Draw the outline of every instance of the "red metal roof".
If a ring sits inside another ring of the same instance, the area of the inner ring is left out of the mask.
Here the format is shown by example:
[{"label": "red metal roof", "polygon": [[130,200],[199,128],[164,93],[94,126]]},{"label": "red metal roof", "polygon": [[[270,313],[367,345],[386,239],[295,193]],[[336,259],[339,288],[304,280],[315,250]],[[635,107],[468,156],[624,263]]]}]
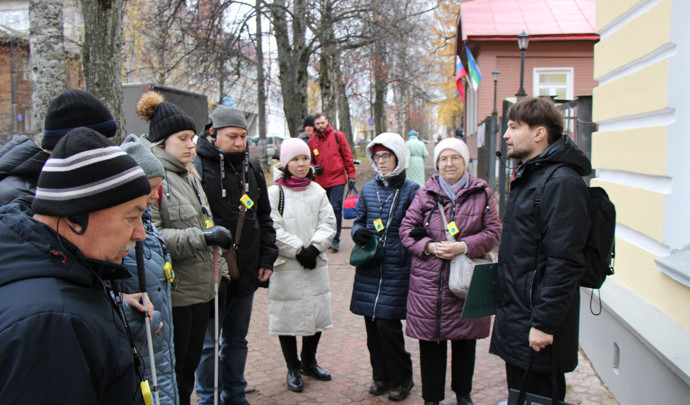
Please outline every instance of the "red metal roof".
[{"label": "red metal roof", "polygon": [[547,38],[554,38],[571,39],[576,36],[582,38],[582,34],[589,34],[596,39],[595,24],[595,0],[473,0],[461,3],[460,20],[460,27],[463,41],[470,37],[494,37],[508,36],[513,38],[524,30],[530,37],[543,36]]}]

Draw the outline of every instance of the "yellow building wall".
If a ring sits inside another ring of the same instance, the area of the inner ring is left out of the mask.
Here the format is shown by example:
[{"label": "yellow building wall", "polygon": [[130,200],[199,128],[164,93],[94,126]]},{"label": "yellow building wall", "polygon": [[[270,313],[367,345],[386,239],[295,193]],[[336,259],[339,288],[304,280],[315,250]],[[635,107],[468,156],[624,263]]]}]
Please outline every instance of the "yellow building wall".
[{"label": "yellow building wall", "polygon": [[[618,68],[636,60],[669,43],[670,39],[670,24],[659,24],[658,21],[670,21],[671,0],[664,0],[632,21],[603,39],[595,45],[594,72],[594,77],[600,77]],[[618,1],[599,1],[596,3],[621,3]],[[648,27],[655,27],[650,31]]]},{"label": "yellow building wall", "polygon": [[655,268],[654,255],[643,249],[620,238],[616,238],[615,281],[636,293],[683,328],[690,331],[690,316],[687,315],[687,311],[690,306],[690,295],[686,287],[665,275]]},{"label": "yellow building wall", "polygon": [[592,135],[592,168],[604,168],[615,170],[626,171],[649,175],[666,175],[667,141],[667,133],[665,125],[616,131],[597,132]]},{"label": "yellow building wall", "polygon": [[596,1],[596,30],[598,31],[610,23],[616,18],[634,6],[640,0],[617,0],[613,1],[607,0]]}]

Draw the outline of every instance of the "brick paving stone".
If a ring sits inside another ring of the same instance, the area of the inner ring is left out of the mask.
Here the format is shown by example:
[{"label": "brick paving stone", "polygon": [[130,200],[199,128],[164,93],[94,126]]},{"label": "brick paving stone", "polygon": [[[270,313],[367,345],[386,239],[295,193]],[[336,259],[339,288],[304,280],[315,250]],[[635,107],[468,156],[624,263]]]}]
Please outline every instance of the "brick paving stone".
[{"label": "brick paving stone", "polygon": [[[268,335],[267,291],[261,288],[255,293],[254,306],[248,339],[249,351],[245,376],[249,385],[256,389],[246,397],[254,405],[278,404],[282,405],[303,404],[361,404],[372,405],[395,404],[422,404],[418,341],[406,337],[406,348],[412,354],[415,386],[406,401],[390,402],[386,395],[374,397],[367,392],[372,379],[363,318],[348,311],[355,269],[349,265],[349,254],[353,246],[349,233],[352,221],[344,220],[341,241],[341,249],[338,253],[328,252],[334,327],[323,333],[317,355],[318,363],[333,375],[332,381],[323,382],[304,376],[304,393],[294,393],[287,390],[285,381],[287,372],[277,336]],[[504,363],[501,359],[488,353],[489,339],[481,339],[477,345],[477,355],[472,396],[476,405],[495,404],[507,397]],[[565,376],[568,387],[567,401],[577,404],[590,404],[613,405],[618,403],[601,381],[584,355],[580,353],[579,367]],[[359,156],[364,164],[357,166],[357,187],[361,190],[361,185],[373,177],[373,172],[365,156]],[[447,405],[455,403],[455,395],[450,389],[450,370],[447,371],[445,399],[442,403]],[[431,157],[426,160],[432,159],[434,149],[429,145]],[[194,395],[192,404],[197,404],[197,399]]]}]

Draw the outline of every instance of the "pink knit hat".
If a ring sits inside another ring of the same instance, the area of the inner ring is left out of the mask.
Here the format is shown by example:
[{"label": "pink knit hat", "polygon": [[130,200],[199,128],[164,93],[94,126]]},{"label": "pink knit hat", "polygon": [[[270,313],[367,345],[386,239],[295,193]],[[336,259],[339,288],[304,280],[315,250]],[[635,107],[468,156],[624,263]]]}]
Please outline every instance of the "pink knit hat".
[{"label": "pink knit hat", "polygon": [[304,155],[308,157],[311,156],[309,148],[306,142],[298,138],[290,138],[283,141],[280,146],[280,163],[283,167],[287,167],[288,162],[297,156]]},{"label": "pink knit hat", "polygon": [[469,164],[469,150],[466,144],[462,140],[453,137],[444,139],[437,144],[434,149],[434,165],[436,170],[439,170],[438,165],[438,161],[440,153],[444,150],[450,149],[459,153],[463,159],[466,169]]}]

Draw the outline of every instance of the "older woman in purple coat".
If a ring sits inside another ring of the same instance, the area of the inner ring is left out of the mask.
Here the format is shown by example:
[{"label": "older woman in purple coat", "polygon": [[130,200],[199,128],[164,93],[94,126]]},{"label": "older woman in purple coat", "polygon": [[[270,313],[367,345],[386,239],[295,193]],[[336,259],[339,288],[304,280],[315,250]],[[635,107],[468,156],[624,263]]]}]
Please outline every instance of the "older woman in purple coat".
[{"label": "older woman in purple coat", "polygon": [[[432,176],[418,192],[401,224],[399,231],[403,245],[413,254],[407,308],[406,335],[419,339],[422,386],[422,395],[426,404],[439,404],[444,398],[447,355],[447,341],[451,340],[452,358],[452,368],[451,387],[456,394],[458,404],[472,404],[471,393],[475,359],[476,339],[488,337],[490,330],[490,317],[461,320],[464,302],[449,290],[450,259],[463,253],[471,258],[483,257],[497,245],[502,229],[492,191],[484,180],[476,178],[465,169],[469,158],[469,152],[465,143],[456,138],[447,138],[437,144],[434,151],[435,168],[440,172]],[[454,242],[447,241],[443,220],[439,210],[439,201],[442,207],[448,222],[455,221],[458,229]]]}]

